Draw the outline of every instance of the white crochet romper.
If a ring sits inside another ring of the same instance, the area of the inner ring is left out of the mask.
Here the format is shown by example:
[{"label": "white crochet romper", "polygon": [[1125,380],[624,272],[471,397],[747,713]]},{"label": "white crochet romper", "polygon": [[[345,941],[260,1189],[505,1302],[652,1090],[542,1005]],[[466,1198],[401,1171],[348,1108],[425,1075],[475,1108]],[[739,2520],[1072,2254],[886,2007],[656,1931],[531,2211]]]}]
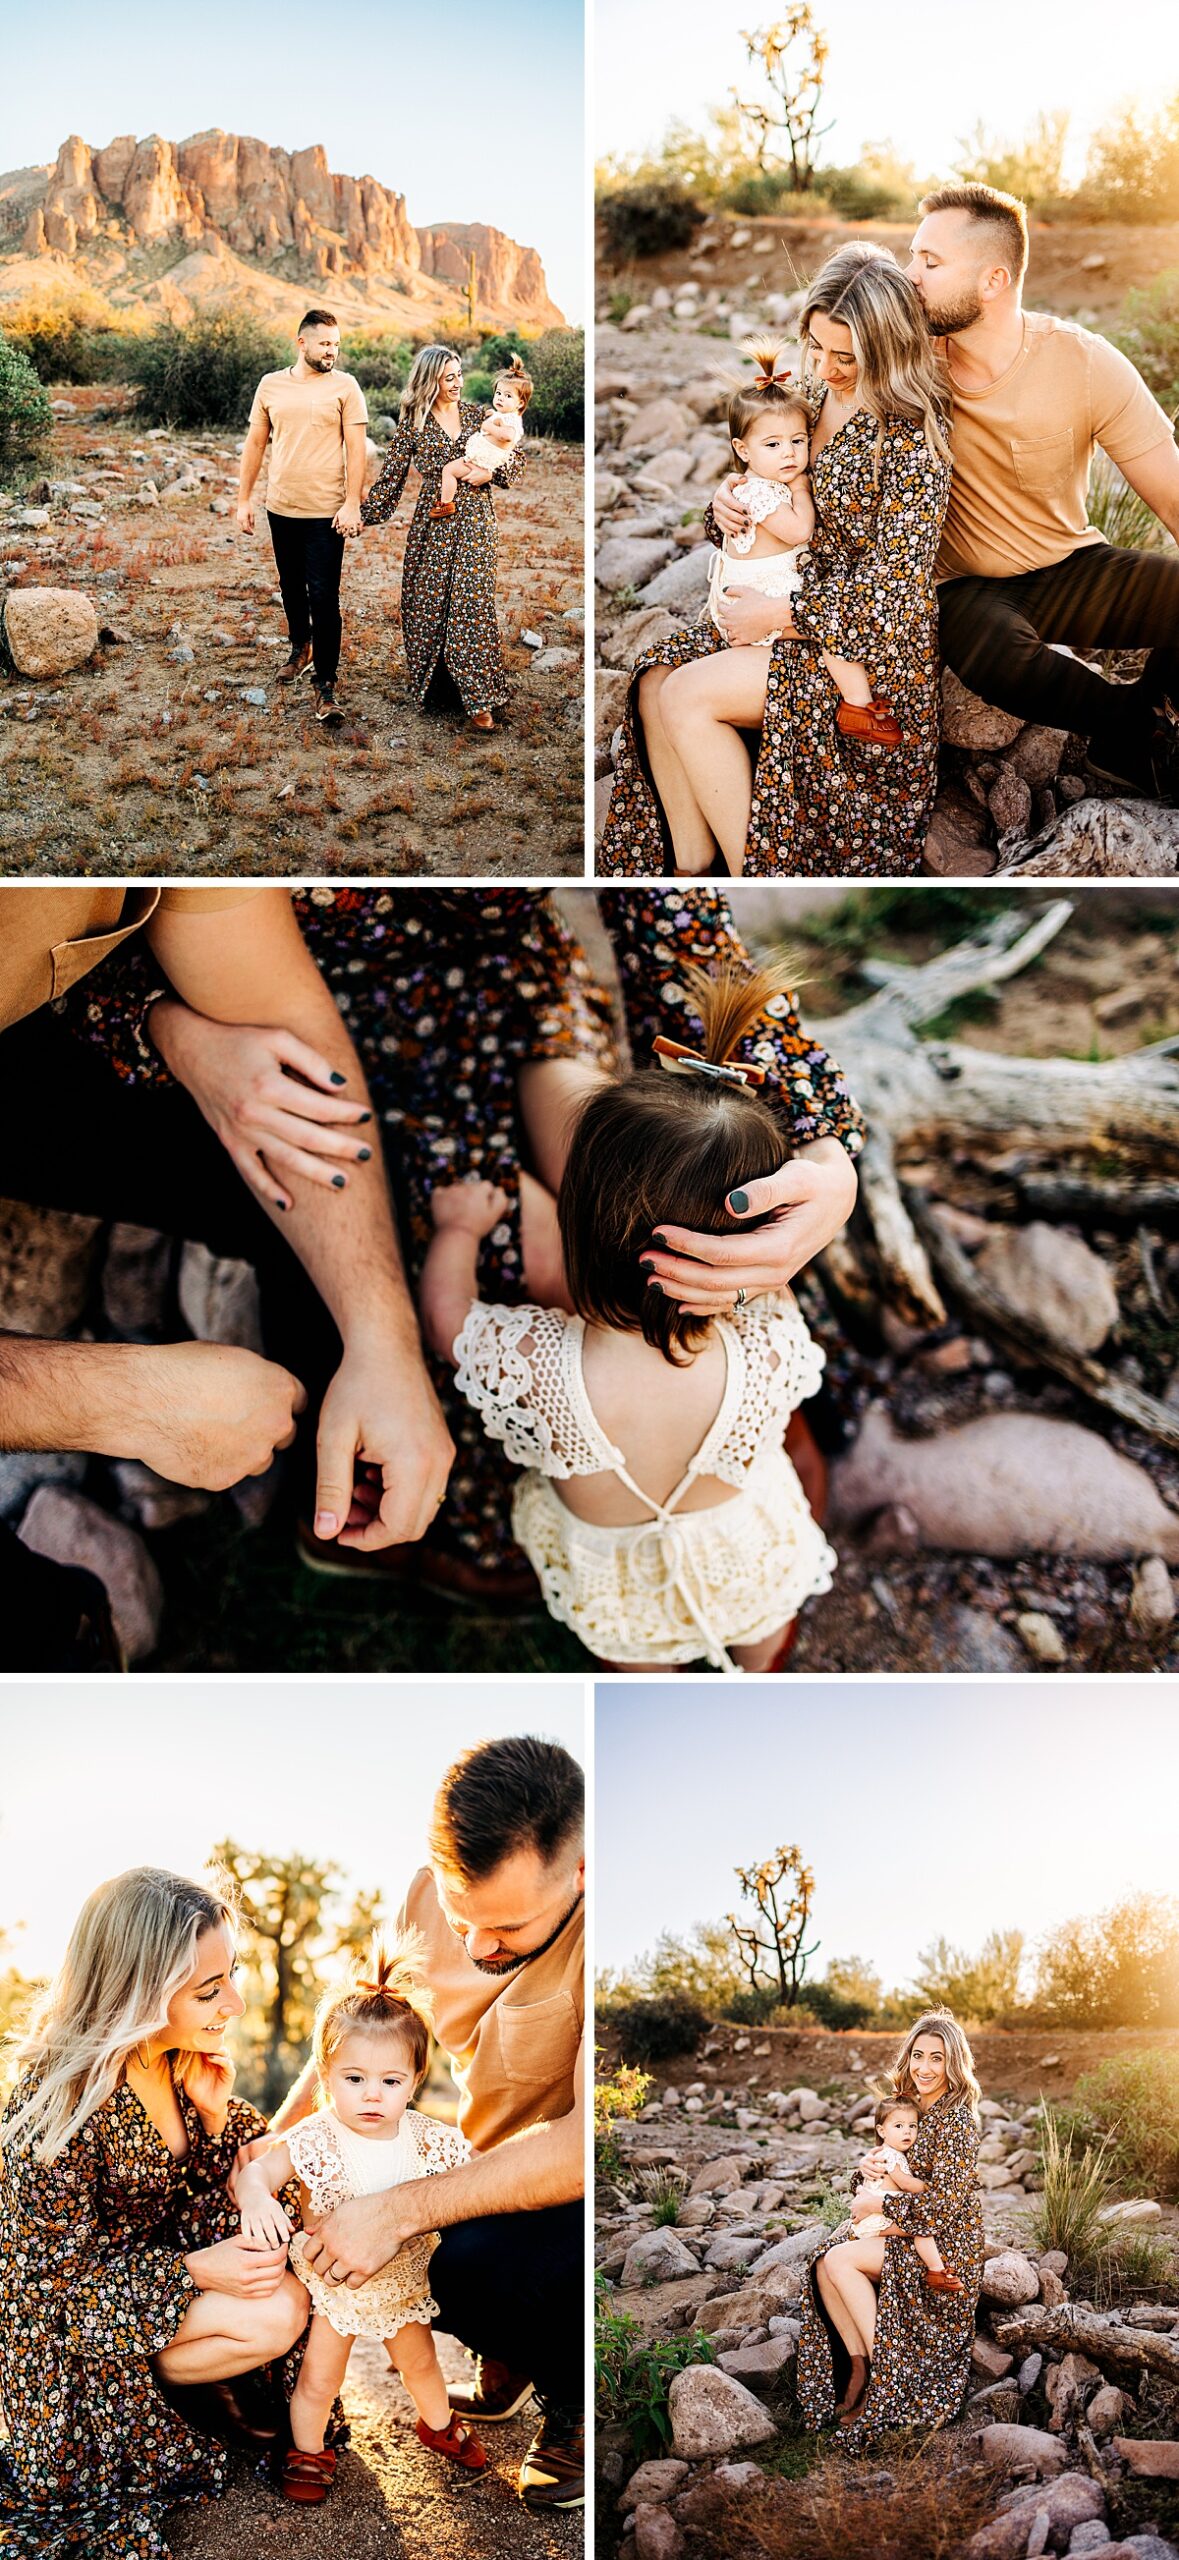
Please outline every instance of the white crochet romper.
[{"label": "white crochet romper", "polygon": [[487,435],[481,427],[474,429],[467,438],[464,449],[466,457],[480,467],[494,471],[509,459],[516,445],[523,436],[523,420],[519,414],[493,413],[504,418],[512,430],[510,440],[499,442]]},{"label": "white crochet romper", "polygon": [[[661,1504],[628,1474],[623,1453],[608,1441],[590,1405],[583,1370],[584,1322],[557,1310],[478,1304],[471,1310],[454,1345],[458,1386],[523,1475],[514,1492],[512,1530],[538,1575],[547,1606],[599,1659],[663,1665],[707,1657],[717,1669],[735,1670],[727,1646],[761,1641],[789,1621],[805,1599],[830,1587],[836,1558],[814,1520],[782,1443],[789,1413],[818,1387],[823,1361],[790,1294],[760,1298],[716,1324],[726,1353],[726,1381],[719,1410],[680,1482]],[[613,1472],[651,1514],[634,1525],[602,1526],[580,1520],[560,1501],[552,1481]],[[699,1476],[717,1477],[738,1490],[728,1501],[685,1512],[677,1506]]]},{"label": "white crochet romper", "polygon": [[[469,2156],[469,2145],[457,2129],[429,2118],[408,2108],[393,2139],[372,2139],[343,2125],[333,2109],[322,2109],[300,2123],[285,2137],[293,2168],[308,2193],[312,2213],[319,2218],[352,2197],[382,2193],[397,2185],[461,2166]],[[340,2335],[388,2338],[409,2322],[430,2323],[439,2313],[428,2287],[428,2265],[441,2235],[434,2231],[416,2235],[390,2262],[356,2289],[327,2285],[305,2259],[303,2232],[291,2235],[290,2263],[310,2294],[312,2306]]]},{"label": "white crochet romper", "polygon": [[[861,2192],[879,2192],[886,2201],[888,2190],[878,2187],[878,2179],[899,2169],[904,2170],[907,2166],[906,2155],[888,2144],[877,2144],[877,2149],[887,2164],[883,2171],[875,2173],[871,2181],[865,2181]],[[856,2239],[877,2236],[890,2227],[890,2218],[886,2209],[855,2220],[854,2229]]]},{"label": "white crochet romper", "polygon": [[[740,485],[749,520],[746,530],[726,538],[722,547],[713,551],[709,580],[708,609],[711,619],[720,628],[717,606],[727,589],[744,587],[776,598],[796,594],[802,582],[803,546],[753,560],[743,556],[751,550],[757,526],[781,507],[792,504],[787,484],[771,482],[757,473],[745,473]],[[768,639],[753,645],[770,647],[773,643]]]}]

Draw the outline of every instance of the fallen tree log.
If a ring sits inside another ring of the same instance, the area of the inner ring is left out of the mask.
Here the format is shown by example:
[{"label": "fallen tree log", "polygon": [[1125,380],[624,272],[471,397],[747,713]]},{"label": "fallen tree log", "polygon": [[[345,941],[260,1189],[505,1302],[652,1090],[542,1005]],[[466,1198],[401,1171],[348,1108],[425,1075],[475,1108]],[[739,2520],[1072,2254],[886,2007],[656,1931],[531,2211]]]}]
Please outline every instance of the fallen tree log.
[{"label": "fallen tree log", "polygon": [[1036,2348],[1084,2354],[1104,2371],[1137,2386],[1146,2371],[1179,2389],[1179,2340],[1147,2330],[1132,2329],[1075,2303],[1050,2308],[1034,2304],[993,2320],[998,2343],[1018,2360]]}]

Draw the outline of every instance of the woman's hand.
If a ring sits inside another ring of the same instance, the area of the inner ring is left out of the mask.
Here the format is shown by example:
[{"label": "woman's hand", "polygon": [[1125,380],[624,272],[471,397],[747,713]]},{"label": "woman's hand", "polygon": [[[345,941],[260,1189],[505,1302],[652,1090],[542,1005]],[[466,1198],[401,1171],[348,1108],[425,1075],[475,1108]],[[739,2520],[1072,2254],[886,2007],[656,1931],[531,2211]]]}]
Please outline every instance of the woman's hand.
[{"label": "woman's hand", "polygon": [[727,587],[716,603],[717,617],[730,645],[736,647],[752,645],[779,637],[796,638],[789,599],[769,597],[759,590],[739,587]]},{"label": "woman's hand", "polygon": [[492,471],[484,466],[468,462],[462,475],[470,485],[476,487],[489,485],[493,477]]},{"label": "woman's hand", "polygon": [[880,2192],[862,2188],[850,2198],[850,2213],[853,2221],[859,2221],[880,2210]]},{"label": "woman's hand", "polygon": [[193,2252],[185,2258],[186,2269],[199,2291],[223,2292],[242,2300],[264,2299],[278,2291],[286,2271],[287,2255],[285,2247],[260,2248],[253,2246],[242,2237],[232,2237]]},{"label": "woman's hand", "polygon": [[151,1008],[150,1036],[173,1075],[190,1092],[244,1180],[266,1205],[292,1206],[282,1177],[296,1174],[325,1187],[342,1187],[341,1166],[368,1159],[372,1145],[353,1133],[372,1116],[366,1105],[341,1095],[339,1075],[328,1060],[286,1030],[218,1023],[167,997]]},{"label": "woman's hand", "polygon": [[856,1199],[857,1179],[852,1161],[839,1141],[826,1137],[804,1148],[772,1176],[753,1181],[729,1195],[728,1208],[740,1219],[773,1212],[771,1222],[746,1234],[713,1236],[665,1224],[642,1257],[642,1267],[665,1294],[689,1311],[712,1315],[729,1312],[740,1288],[748,1295],[783,1290],[845,1224]]},{"label": "woman's hand", "polygon": [[860,2174],[866,2177],[879,2177],[889,2173],[889,2166],[880,2148],[876,2147],[867,2153],[858,2164]]},{"label": "woman's hand", "polygon": [[720,484],[711,502],[713,514],[720,531],[729,537],[748,530],[749,516],[743,497],[739,494],[743,474],[730,473]]},{"label": "woman's hand", "polygon": [[204,2130],[212,2139],[218,2139],[224,2131],[237,2068],[228,2054],[209,2054],[189,2052],[177,2056],[173,2074],[178,2086],[184,2089],[195,2108]]}]

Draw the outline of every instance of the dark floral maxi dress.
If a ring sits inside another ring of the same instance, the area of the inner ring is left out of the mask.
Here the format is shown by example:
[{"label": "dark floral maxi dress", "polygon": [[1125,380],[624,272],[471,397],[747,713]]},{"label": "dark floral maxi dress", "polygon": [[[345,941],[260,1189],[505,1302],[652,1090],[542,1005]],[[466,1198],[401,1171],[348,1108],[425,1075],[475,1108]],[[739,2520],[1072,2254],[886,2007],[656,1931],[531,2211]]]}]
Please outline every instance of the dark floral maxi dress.
[{"label": "dark floral maxi dress", "polygon": [[[949,495],[950,466],[934,456],[918,423],[895,416],[883,425],[863,410],[854,414],[817,456],[812,470],[816,525],[791,613],[800,639],[776,639],[770,651],[765,714],[758,750],[744,876],[885,877],[919,871],[936,787],[939,726],[939,669],[934,567]],[[726,646],[710,621],[674,634],[639,658],[633,672],[617,770],[597,866],[599,876],[656,876],[674,867],[663,815],[649,777],[637,706],[637,682],[652,666],[680,666]],[[890,751],[846,738],[835,724],[840,697],[822,662],[821,650],[863,663],[902,727],[902,744]]]},{"label": "dark floral maxi dress", "polygon": [[[238,2221],[226,2188],[238,2144],[266,2131],[265,2120],[245,2102],[231,2100],[224,2134],[211,2139],[184,2089],[176,2089],[190,2147],[177,2161],[125,2082],[94,2111],[58,2160],[42,2165],[23,2147],[5,2148],[0,2176],[0,2395],[9,2441],[0,2451],[0,2548],[46,2560],[168,2560],[161,2521],[169,2507],[222,2494],[228,2461],[222,2445],[193,2431],[169,2404],[155,2376],[151,2359],[172,2341],[198,2293],[183,2258],[235,2231]],[[33,2084],[26,2079],[8,2105],[10,2119]]]},{"label": "dark floral maxi dress", "polygon": [[[869,2389],[858,2419],[840,2437],[850,2451],[861,2449],[895,2426],[940,2426],[956,2418],[965,2398],[984,2258],[982,2213],[976,2177],[979,2134],[969,2098],[948,2093],[922,2115],[916,2140],[906,2159],[913,2174],[927,2181],[927,2194],[889,2196],[886,2211],[908,2236],[886,2240]],[[856,2235],[851,2219],[826,2238],[808,2265],[797,2373],[798,2396],[807,2425],[814,2430],[832,2424],[850,2372],[847,2351],[830,2325],[818,2292],[816,2270],[819,2260],[835,2245]],[[962,2279],[965,2290],[958,2296],[931,2292],[911,2240],[928,2233],[935,2238],[948,2268]]]},{"label": "dark floral maxi dress", "polygon": [[[618,1064],[609,1000],[551,894],[531,889],[339,889],[323,886],[295,894],[301,928],[357,1046],[382,1128],[406,1264],[415,1287],[431,1235],[430,1196],[436,1186],[472,1174],[493,1181],[509,1195],[506,1217],[479,1247],[478,1284],[483,1298],[508,1305],[525,1299],[518,1179],[525,1145],[516,1092],[520,1065],[531,1059],[580,1055],[609,1071]],[[598,892],[598,905],[618,969],[628,1046],[635,1060],[648,1063],[655,1035],[683,1036],[686,1009],[678,986],[685,966],[748,958],[721,891],[707,884]],[[484,1571],[526,1567],[508,1526],[515,1472],[456,1387],[449,1363],[430,1363],[457,1452],[443,1511],[430,1537]],[[771,1071],[766,1093],[782,1118],[784,1152],[833,1135],[855,1155],[863,1143],[863,1124],[839,1066],[804,1030],[793,1006],[782,999],[749,1051]],[[168,1079],[143,1025],[150,1001],[165,990],[150,956],[135,945],[67,1000],[66,1013],[80,1033],[103,1048],[122,1077]]]},{"label": "dark floral maxi dress", "polygon": [[462,457],[467,437],[482,424],[487,412],[480,404],[461,401],[459,434],[451,440],[432,411],[414,432],[399,424],[379,476],[361,507],[365,526],[389,521],[398,506],[411,464],[421,473],[421,484],[403,556],[400,607],[406,660],[411,684],[423,707],[437,690],[440,672],[449,676],[467,715],[501,706],[508,697],[495,610],[497,535],[491,487],[509,488],[523,470],[524,444],[521,439],[487,485],[457,484],[454,516],[431,522],[431,509],[438,502],[442,467]]}]

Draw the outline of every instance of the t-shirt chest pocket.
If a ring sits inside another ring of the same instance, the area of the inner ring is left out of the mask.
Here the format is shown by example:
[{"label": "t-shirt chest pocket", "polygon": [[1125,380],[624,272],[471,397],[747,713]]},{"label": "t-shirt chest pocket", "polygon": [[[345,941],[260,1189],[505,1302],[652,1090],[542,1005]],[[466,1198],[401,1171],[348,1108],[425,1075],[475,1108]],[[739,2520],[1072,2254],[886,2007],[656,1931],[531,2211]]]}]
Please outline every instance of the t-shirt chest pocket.
[{"label": "t-shirt chest pocket", "polygon": [[84,934],[53,946],[50,955],[52,974],[52,999],[63,996],[150,917],[159,903],[160,891],[129,891],[125,897],[120,924],[104,932]]},{"label": "t-shirt chest pocket", "polygon": [[516,2087],[550,2087],[573,2073],[580,2037],[576,2010],[570,1994],[562,1992],[542,2001],[524,2004],[499,2003],[496,2014],[499,2033],[500,2059],[504,2078]]},{"label": "t-shirt chest pocket", "polygon": [[1074,474],[1074,435],[1071,427],[1055,430],[1050,436],[1011,439],[1012,468],[1018,486],[1029,493],[1046,494],[1067,487]]}]

